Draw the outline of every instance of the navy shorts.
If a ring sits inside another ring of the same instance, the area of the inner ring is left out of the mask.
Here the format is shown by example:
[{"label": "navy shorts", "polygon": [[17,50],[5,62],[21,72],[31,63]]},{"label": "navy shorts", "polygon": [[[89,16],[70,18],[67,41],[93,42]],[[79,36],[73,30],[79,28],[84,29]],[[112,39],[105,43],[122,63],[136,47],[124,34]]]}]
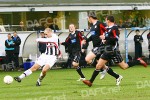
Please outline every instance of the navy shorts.
[{"label": "navy shorts", "polygon": [[78,63],[79,63],[81,56],[81,51],[79,51],[72,54],[73,57],[71,58],[73,58],[72,61]]},{"label": "navy shorts", "polygon": [[102,54],[100,58],[108,61],[112,60],[116,63],[121,63],[123,60],[122,55],[121,57],[120,51],[115,51],[110,53],[109,51],[109,53],[105,52]]}]

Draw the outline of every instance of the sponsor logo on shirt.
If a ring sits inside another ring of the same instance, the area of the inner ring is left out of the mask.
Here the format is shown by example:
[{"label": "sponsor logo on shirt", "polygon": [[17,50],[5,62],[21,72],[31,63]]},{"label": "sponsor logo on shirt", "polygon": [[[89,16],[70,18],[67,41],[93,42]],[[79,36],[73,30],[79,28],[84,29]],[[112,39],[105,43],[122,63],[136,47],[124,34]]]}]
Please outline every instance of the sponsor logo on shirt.
[{"label": "sponsor logo on shirt", "polygon": [[76,39],[74,39],[70,41],[72,42],[70,43],[75,43],[76,41]]},{"label": "sponsor logo on shirt", "polygon": [[90,33],[91,35],[95,35],[95,31],[91,31]]}]

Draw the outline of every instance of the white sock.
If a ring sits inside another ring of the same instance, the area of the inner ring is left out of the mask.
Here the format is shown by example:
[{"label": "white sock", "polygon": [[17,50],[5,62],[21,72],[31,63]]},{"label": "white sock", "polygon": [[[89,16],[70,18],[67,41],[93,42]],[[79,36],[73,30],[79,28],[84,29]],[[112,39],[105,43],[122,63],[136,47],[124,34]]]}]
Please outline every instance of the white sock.
[{"label": "white sock", "polygon": [[42,71],[40,74],[40,77],[44,76],[43,75]]},{"label": "white sock", "polygon": [[44,78],[42,78],[43,74],[41,71],[39,79],[40,81]]},{"label": "white sock", "polygon": [[27,70],[18,77],[21,79],[25,78],[25,77],[30,75],[31,73],[32,75],[32,71],[29,69]]}]

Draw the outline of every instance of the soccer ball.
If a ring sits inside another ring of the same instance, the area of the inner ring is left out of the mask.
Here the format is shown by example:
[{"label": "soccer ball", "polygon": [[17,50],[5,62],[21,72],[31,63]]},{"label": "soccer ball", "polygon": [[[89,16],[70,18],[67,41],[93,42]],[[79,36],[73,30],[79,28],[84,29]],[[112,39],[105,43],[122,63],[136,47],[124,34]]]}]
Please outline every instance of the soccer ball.
[{"label": "soccer ball", "polygon": [[5,82],[3,83],[10,84],[14,81],[13,80],[12,76],[8,75],[5,76],[3,81]]}]

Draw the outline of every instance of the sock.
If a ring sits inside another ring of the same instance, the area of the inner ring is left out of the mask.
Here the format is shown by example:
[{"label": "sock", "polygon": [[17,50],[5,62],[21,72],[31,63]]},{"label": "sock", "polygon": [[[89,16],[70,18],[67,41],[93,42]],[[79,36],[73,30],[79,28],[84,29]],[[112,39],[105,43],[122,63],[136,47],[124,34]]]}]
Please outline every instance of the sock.
[{"label": "sock", "polygon": [[94,68],[97,64],[97,60],[95,59],[94,58],[90,65],[92,65]]},{"label": "sock", "polygon": [[78,66],[76,70],[80,76],[81,78],[85,78],[85,77],[82,72],[80,67]]},{"label": "sock", "polygon": [[140,61],[138,60],[134,60],[126,63],[130,66],[128,67],[132,67],[138,64],[140,64]]},{"label": "sock", "polygon": [[25,77],[30,75],[31,73],[32,75],[32,71],[29,69],[27,70],[18,77],[21,79],[25,78]]},{"label": "sock", "polygon": [[107,69],[107,73],[112,76],[116,78],[117,80],[119,77],[119,75],[112,70],[112,69],[108,67]]},{"label": "sock", "polygon": [[100,72],[103,72],[104,70],[105,69],[100,69]]},{"label": "sock", "polygon": [[98,74],[99,74],[100,70],[95,69],[90,80],[91,83],[93,83],[93,82]]},{"label": "sock", "polygon": [[42,71],[40,74],[39,80],[42,81],[43,79],[46,75],[43,75]]}]

